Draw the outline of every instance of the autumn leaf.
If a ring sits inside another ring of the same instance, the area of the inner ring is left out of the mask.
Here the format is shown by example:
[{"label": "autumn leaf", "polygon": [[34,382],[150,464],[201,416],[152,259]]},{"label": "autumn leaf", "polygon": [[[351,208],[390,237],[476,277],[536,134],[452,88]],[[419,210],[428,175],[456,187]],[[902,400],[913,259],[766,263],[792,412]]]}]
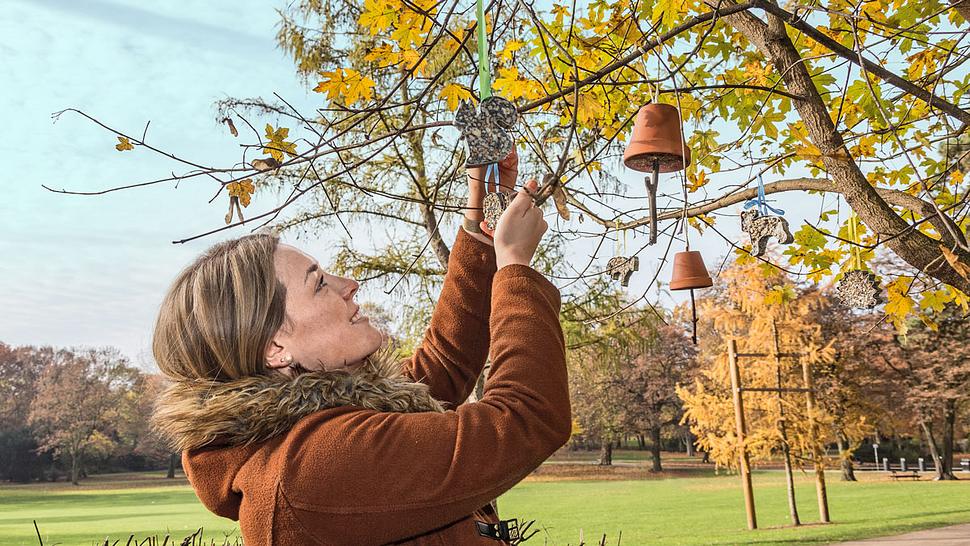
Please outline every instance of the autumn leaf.
[{"label": "autumn leaf", "polygon": [[271,124],[266,124],[265,131],[265,136],[269,141],[263,148],[263,153],[268,153],[278,162],[282,162],[284,152],[292,156],[296,155],[296,147],[295,143],[286,141],[289,129],[284,127],[274,129]]},{"label": "autumn leaf", "polygon": [[228,184],[227,188],[231,197],[238,197],[243,207],[248,207],[251,201],[251,196],[254,192],[255,188],[252,180],[247,178],[239,181]]},{"label": "autumn leaf", "polygon": [[373,36],[392,27],[398,18],[399,11],[401,7],[400,2],[390,2],[386,0],[365,0],[363,9],[358,19],[358,24],[362,27],[368,29],[369,33]]},{"label": "autumn leaf", "polygon": [[259,158],[251,161],[251,166],[256,169],[260,171],[265,171],[275,169],[280,167],[281,163],[273,157],[267,158]]},{"label": "autumn leaf", "polygon": [[970,266],[961,262],[956,254],[946,247],[942,245],[938,246],[947,262],[959,275],[965,279],[970,280]]},{"label": "autumn leaf", "polygon": [[234,124],[232,118],[226,116],[225,121],[233,137],[238,137],[238,131]]},{"label": "autumn leaf", "polygon": [[443,87],[439,94],[440,97],[446,100],[446,103],[449,110],[454,111],[457,109],[461,101],[471,99],[472,95],[470,91],[461,85],[454,83],[449,83]]},{"label": "autumn leaf", "polygon": [[114,146],[119,151],[123,151],[132,150],[134,146],[127,137],[117,136],[119,143]]},{"label": "autumn leaf", "polygon": [[498,77],[493,81],[493,86],[497,91],[501,92],[502,96],[510,100],[514,100],[521,97],[531,100],[537,98],[541,92],[541,85],[536,81],[523,78],[519,75],[518,68],[514,67],[503,67],[498,70]]},{"label": "autumn leaf", "polygon": [[558,185],[553,194],[553,200],[557,211],[561,218],[567,222],[570,218],[570,213],[567,204],[567,198],[564,190],[561,185]]},{"label": "autumn leaf", "polygon": [[312,91],[326,94],[329,101],[336,102],[341,99],[345,106],[349,107],[361,100],[367,101],[373,97],[373,89],[376,82],[352,69],[338,68],[338,70],[321,73],[322,79]]},{"label": "autumn leaf", "polygon": [[708,181],[706,175],[706,171],[700,171],[695,175],[689,173],[688,180],[689,183],[688,188],[688,192],[692,193],[696,191],[707,184]]},{"label": "autumn leaf", "polygon": [[908,277],[900,276],[887,286],[887,302],[884,310],[900,333],[905,333],[907,329],[905,320],[913,308],[915,302],[909,294],[909,289],[913,279]]}]

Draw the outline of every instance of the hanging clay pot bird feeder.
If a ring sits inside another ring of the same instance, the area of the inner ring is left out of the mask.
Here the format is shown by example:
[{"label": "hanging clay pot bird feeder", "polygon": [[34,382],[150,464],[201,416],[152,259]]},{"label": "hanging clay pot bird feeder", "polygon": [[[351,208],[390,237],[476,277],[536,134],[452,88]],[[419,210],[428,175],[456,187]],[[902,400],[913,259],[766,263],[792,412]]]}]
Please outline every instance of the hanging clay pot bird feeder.
[{"label": "hanging clay pot bird feeder", "polygon": [[700,252],[688,250],[676,253],[674,258],[672,275],[670,285],[670,290],[690,290],[690,296],[692,316],[692,342],[697,345],[697,332],[696,327],[698,321],[694,296],[694,289],[705,288],[713,285],[713,281],[708,272]]},{"label": "hanging clay pot bird feeder", "polygon": [[635,119],[632,137],[624,153],[624,163],[626,167],[637,171],[651,173],[644,179],[649,197],[649,208],[651,221],[649,245],[657,241],[657,218],[656,203],[659,174],[681,171],[690,164],[691,156],[683,138],[680,114],[674,105],[651,103],[644,106],[639,110]]}]

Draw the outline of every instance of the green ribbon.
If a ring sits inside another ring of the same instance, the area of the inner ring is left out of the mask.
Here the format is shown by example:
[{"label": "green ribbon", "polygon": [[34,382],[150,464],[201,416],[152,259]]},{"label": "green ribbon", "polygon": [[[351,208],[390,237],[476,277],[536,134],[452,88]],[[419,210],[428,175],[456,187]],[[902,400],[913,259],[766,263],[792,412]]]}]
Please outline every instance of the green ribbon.
[{"label": "green ribbon", "polygon": [[480,98],[484,99],[491,96],[491,83],[490,64],[488,58],[485,12],[483,0],[477,0],[477,20],[478,42],[478,58],[479,80]]},{"label": "green ribbon", "polygon": [[855,269],[860,270],[862,269],[861,249],[858,247],[859,243],[858,226],[858,217],[854,211],[849,218],[849,235],[854,244],[851,250],[854,261]]}]

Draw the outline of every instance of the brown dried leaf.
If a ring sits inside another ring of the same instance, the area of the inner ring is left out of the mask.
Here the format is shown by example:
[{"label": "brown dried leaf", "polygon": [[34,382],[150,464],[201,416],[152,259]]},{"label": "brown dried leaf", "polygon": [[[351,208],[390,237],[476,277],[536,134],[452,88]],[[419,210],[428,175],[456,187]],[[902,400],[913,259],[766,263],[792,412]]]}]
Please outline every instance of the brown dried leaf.
[{"label": "brown dried leaf", "polygon": [[279,161],[272,157],[263,158],[255,159],[251,161],[251,165],[256,169],[261,171],[265,171],[274,169],[278,168],[281,164]]},{"label": "brown dried leaf", "polygon": [[944,257],[948,263],[959,275],[965,279],[970,280],[970,266],[960,261],[958,256],[948,248],[940,244],[940,249]]},{"label": "brown dried leaf", "polygon": [[566,195],[562,187],[558,185],[553,194],[553,199],[558,213],[563,220],[568,221],[570,218],[570,213],[567,207]]},{"label": "brown dried leaf", "polygon": [[227,117],[226,116],[225,121],[227,124],[231,134],[235,137],[238,137],[238,131],[235,126],[231,117]]}]

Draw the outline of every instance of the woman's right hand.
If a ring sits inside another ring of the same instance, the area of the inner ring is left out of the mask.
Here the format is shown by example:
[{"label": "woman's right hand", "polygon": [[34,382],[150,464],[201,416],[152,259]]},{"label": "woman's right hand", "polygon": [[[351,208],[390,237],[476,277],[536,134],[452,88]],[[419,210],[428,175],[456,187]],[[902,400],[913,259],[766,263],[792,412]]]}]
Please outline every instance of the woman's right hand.
[{"label": "woman's right hand", "polygon": [[543,217],[541,209],[535,206],[532,195],[537,191],[538,183],[534,180],[530,180],[516,195],[497,223],[494,235],[494,244],[498,270],[506,265],[517,264],[530,266],[539,243],[548,226]]}]

